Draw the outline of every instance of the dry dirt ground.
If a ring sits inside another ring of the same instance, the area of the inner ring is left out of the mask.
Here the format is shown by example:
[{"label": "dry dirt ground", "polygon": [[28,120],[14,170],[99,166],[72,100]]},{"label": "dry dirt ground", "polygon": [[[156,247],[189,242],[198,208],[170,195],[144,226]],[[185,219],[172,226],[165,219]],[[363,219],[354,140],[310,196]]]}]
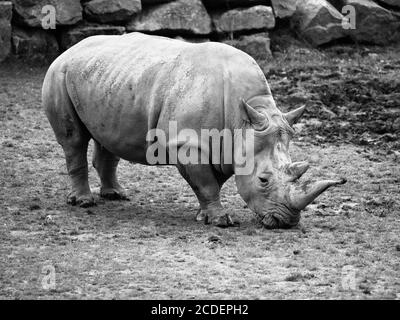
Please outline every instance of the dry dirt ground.
[{"label": "dry dirt ground", "polygon": [[[96,207],[85,209],[66,205],[66,198],[69,188],[63,154],[42,111],[40,97],[41,84],[47,67],[9,61],[0,67],[0,297],[8,299],[47,298],[114,298],[143,299],[156,298],[195,299],[199,298],[300,299],[346,298],[355,299],[385,298],[400,299],[400,183],[399,154],[400,58],[397,49],[333,47],[322,52],[303,49],[294,50],[290,56],[282,50],[273,63],[261,62],[277,101],[284,111],[304,102],[309,106],[308,115],[295,127],[298,133],[292,145],[292,160],[309,160],[313,166],[308,175],[316,179],[343,176],[348,178],[348,184],[333,189],[322,196],[303,213],[300,227],[289,230],[263,230],[237,193],[232,179],[224,186],[223,203],[241,223],[237,228],[221,229],[195,222],[197,199],[174,167],[147,167],[122,161],[119,168],[120,179],[132,201],[104,201],[99,199]],[[92,188],[98,191],[99,181],[91,167],[90,180]],[[55,274],[55,283],[49,281]]]}]

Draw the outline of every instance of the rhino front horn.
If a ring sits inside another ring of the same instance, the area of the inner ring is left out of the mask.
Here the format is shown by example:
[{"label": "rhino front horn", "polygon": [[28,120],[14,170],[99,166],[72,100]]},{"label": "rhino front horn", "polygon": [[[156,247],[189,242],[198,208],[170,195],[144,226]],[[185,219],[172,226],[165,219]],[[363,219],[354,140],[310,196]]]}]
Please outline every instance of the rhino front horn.
[{"label": "rhino front horn", "polygon": [[290,201],[290,205],[294,208],[298,210],[302,210],[315,199],[323,192],[329,188],[329,187],[346,183],[348,181],[344,178],[338,180],[328,180],[320,181],[316,183],[310,187],[305,183],[301,189],[302,190],[296,189],[291,197]]},{"label": "rhino front horn", "polygon": [[292,111],[291,111],[284,114],[284,116],[289,124],[292,126],[294,124],[300,119],[304,112],[306,108],[306,106],[304,105]]}]

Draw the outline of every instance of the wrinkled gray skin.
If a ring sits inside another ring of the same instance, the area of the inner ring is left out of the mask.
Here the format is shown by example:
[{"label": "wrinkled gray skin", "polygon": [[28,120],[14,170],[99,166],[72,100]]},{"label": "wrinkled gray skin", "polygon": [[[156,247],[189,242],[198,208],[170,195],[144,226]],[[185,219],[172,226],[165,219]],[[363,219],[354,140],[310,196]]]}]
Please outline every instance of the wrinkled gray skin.
[{"label": "wrinkled gray skin", "polygon": [[[147,165],[146,151],[149,146],[145,136],[149,130],[157,128],[166,131],[168,142],[176,138],[168,130],[170,121],[177,121],[178,131],[185,128],[193,129],[200,135],[200,129],[231,129],[250,128],[254,130],[255,146],[255,165],[252,174],[235,176],[239,193],[267,228],[290,227],[298,223],[302,209],[329,186],[344,183],[344,180],[320,182],[313,186],[294,182],[308,169],[307,163],[291,163],[288,148],[293,131],[290,126],[295,123],[304,111],[302,107],[284,115],[276,106],[264,75],[254,60],[246,54],[227,45],[212,42],[196,44],[138,33],[132,33],[120,36],[96,36],[85,39],[59,56],[49,68],[44,81],[42,93],[43,105],[54,132],[65,153],[67,168],[73,188],[67,202],[85,207],[95,204],[88,182],[87,148],[90,138],[95,141],[93,164],[101,179],[101,196],[108,199],[126,199],[126,195],[117,180],[116,169],[120,158]],[[178,170],[191,186],[200,202],[200,209],[197,220],[223,227],[232,225],[232,220],[222,207],[220,200],[220,191],[223,184],[235,171],[235,164],[194,164],[184,165],[177,163]],[[244,139],[244,148],[248,148]]]}]

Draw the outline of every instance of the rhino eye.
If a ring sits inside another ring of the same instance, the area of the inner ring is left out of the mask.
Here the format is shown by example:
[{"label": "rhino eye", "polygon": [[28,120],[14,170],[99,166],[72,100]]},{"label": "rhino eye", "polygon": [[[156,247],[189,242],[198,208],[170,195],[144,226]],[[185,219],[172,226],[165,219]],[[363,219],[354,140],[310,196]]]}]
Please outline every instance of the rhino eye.
[{"label": "rhino eye", "polygon": [[264,177],[259,177],[260,182],[263,184],[268,184],[268,179]]}]

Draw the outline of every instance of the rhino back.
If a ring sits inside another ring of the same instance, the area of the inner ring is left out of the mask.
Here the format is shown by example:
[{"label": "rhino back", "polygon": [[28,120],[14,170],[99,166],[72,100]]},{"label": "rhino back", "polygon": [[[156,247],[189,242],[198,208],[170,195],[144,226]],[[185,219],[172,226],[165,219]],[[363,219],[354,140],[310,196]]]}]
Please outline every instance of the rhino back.
[{"label": "rhino back", "polygon": [[246,99],[259,94],[270,94],[269,88],[263,75],[253,59],[244,53],[229,46],[217,43],[192,44],[181,41],[138,33],[132,33],[121,36],[97,36],[86,39],[67,51],[56,60],[57,68],[66,73],[66,84],[69,95],[80,118],[94,138],[111,151],[128,160],[145,163],[146,137],[148,130],[155,128],[163,129],[168,134],[168,122],[175,120],[179,129],[190,128],[200,132],[201,128],[228,128],[237,120],[235,115],[238,110],[237,102],[242,98]]}]

